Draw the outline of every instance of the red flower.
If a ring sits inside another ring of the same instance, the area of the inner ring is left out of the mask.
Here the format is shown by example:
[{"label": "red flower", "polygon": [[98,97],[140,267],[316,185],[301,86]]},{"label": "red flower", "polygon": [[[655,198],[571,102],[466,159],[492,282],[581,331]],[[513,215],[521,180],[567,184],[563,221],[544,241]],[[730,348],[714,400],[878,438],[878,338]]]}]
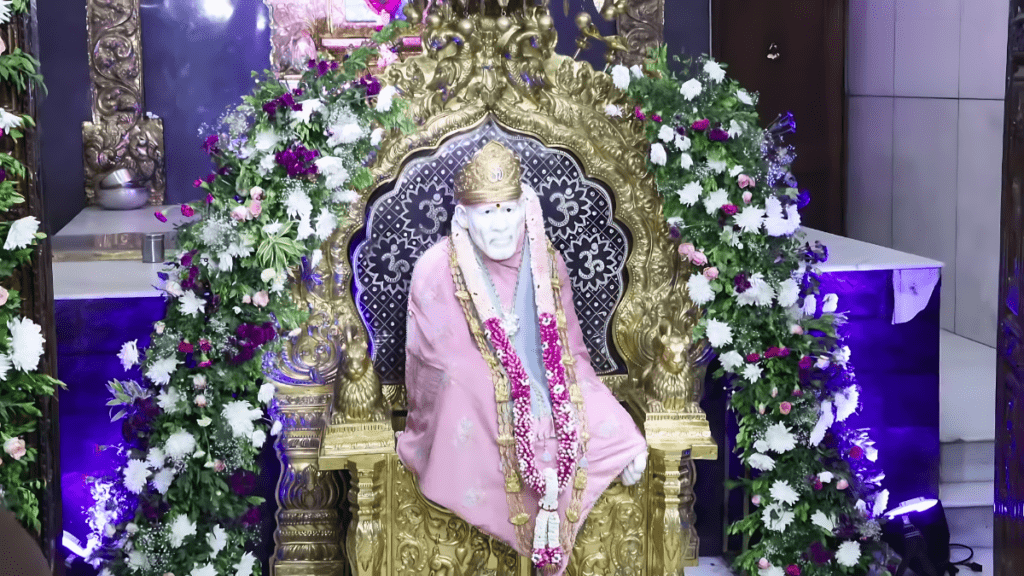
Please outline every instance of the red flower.
[{"label": "red flower", "polygon": [[805,356],[800,359],[799,364],[799,368],[804,369],[810,369],[814,364],[814,359],[809,356]]},{"label": "red flower", "polygon": [[817,490],[822,490],[823,486],[823,482],[819,479],[815,479],[814,485],[814,489]]},{"label": "red flower", "polygon": [[854,460],[860,460],[864,454],[864,450],[859,446],[854,445],[850,450],[849,453],[850,458]]},{"label": "red flower", "polygon": [[780,349],[776,347],[772,346],[767,349],[764,353],[764,358],[767,359],[774,358],[780,355]]},{"label": "red flower", "polygon": [[192,217],[194,214],[194,209],[190,205],[186,204],[181,204],[181,213],[186,217]]},{"label": "red flower", "polygon": [[730,204],[726,204],[721,207],[722,212],[727,216],[732,216],[736,214],[738,210],[737,206]]},{"label": "red flower", "polygon": [[163,214],[161,212],[157,211],[158,212],[154,212],[154,216],[161,222],[167,222],[167,217]]},{"label": "red flower", "polygon": [[180,353],[191,353],[195,350],[192,344],[186,341],[179,343],[178,350]]},{"label": "red flower", "polygon": [[801,572],[800,567],[794,564],[791,564],[786,568],[785,573],[789,576],[800,576]]},{"label": "red flower", "polygon": [[703,119],[696,121],[691,125],[694,130],[702,131],[707,130],[710,126],[710,119]]},{"label": "red flower", "polygon": [[748,354],[745,359],[748,363],[752,363],[756,362],[760,360],[760,354],[759,354],[755,352],[755,353]]}]

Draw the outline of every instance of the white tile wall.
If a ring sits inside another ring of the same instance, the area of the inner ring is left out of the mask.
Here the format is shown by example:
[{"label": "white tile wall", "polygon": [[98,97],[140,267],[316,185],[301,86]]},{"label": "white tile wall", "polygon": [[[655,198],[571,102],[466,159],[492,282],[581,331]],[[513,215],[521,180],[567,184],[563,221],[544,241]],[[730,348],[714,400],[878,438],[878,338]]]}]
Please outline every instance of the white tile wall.
[{"label": "white tile wall", "polygon": [[893,174],[893,97],[850,96],[848,110],[849,117],[848,198],[847,209],[848,237],[884,246],[892,246]]},{"label": "white tile wall", "polygon": [[965,100],[959,100],[957,233],[956,280],[956,333],[960,335],[991,346],[995,346],[997,327],[998,271],[1000,247],[1000,230],[998,224],[1000,209],[1002,158],[1003,104],[1001,100]]},{"label": "white tile wall", "polygon": [[[960,23],[960,0],[895,0],[895,71],[894,90],[896,96],[954,98],[958,96],[959,88]],[[979,0],[964,0],[972,4]]]},{"label": "white tile wall", "polygon": [[960,35],[959,90],[959,98],[988,99],[1003,99],[1005,92],[1006,58],[1007,51],[1009,0],[964,0],[962,7]]},{"label": "white tile wall", "polygon": [[848,94],[853,95],[894,96],[895,5],[892,0],[857,0],[850,3],[847,46],[848,76]]},{"label": "white tile wall", "polygon": [[942,326],[950,330],[954,329],[956,273],[956,212],[958,101],[953,99],[895,98],[894,114],[893,248],[939,260],[945,263],[942,278]]}]

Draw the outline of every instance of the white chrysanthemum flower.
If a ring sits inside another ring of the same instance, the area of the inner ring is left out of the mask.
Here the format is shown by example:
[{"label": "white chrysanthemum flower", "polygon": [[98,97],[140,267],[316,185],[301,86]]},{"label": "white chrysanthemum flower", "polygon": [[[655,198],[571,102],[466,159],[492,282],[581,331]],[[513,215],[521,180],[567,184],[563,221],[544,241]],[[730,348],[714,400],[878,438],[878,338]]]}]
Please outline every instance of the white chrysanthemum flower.
[{"label": "white chrysanthemum flower", "polygon": [[0,381],[5,381],[8,373],[12,366],[11,359],[9,355],[5,354],[0,354]]},{"label": "white chrysanthemum flower", "polygon": [[261,430],[255,430],[252,434],[250,438],[251,442],[255,448],[262,448],[266,441],[267,436],[265,432]]},{"label": "white chrysanthemum flower", "polygon": [[747,364],[744,368],[742,372],[743,377],[749,382],[753,383],[757,382],[760,378],[762,374],[762,368],[756,364]]},{"label": "white chrysanthemum flower", "polygon": [[676,134],[674,142],[679,149],[684,152],[689,150],[692,145],[692,141],[687,137],[682,135]]},{"label": "white chrysanthemum flower", "polygon": [[289,217],[300,219],[310,219],[313,208],[312,203],[305,191],[300,188],[293,188],[287,195],[284,203],[286,211]]},{"label": "white chrysanthemum flower", "polygon": [[756,453],[746,460],[748,465],[752,468],[766,472],[770,471],[775,469],[775,459],[766,454]]},{"label": "white chrysanthemum flower", "polygon": [[723,206],[729,203],[728,192],[722,189],[720,189],[710,193],[703,203],[707,214],[712,215]]},{"label": "white chrysanthemum flower", "polygon": [[277,164],[274,154],[266,154],[260,161],[258,165],[258,173],[264,177],[268,174],[273,171]]},{"label": "white chrysanthemum flower", "polygon": [[[271,129],[259,131],[254,138],[254,145],[256,149],[262,152],[270,152],[277,146],[281,139],[280,135]],[[270,158],[272,163],[274,161],[274,157],[268,154],[267,158]]]},{"label": "white chrysanthemum flower", "polygon": [[610,72],[615,86],[623,91],[627,90],[631,80],[629,69],[622,65],[617,65],[612,67]]},{"label": "white chrysanthemum flower", "polygon": [[768,451],[768,446],[767,442],[762,439],[758,439],[760,440],[755,441],[753,445],[754,449],[758,452],[764,453]]},{"label": "white chrysanthemum flower", "polygon": [[146,377],[155,384],[162,386],[169,383],[171,374],[175,371],[176,367],[179,363],[178,359],[174,356],[159,359],[153,362],[145,372]]},{"label": "white chrysanthemum flower", "polygon": [[371,146],[376,146],[380,144],[383,138],[385,132],[383,128],[378,127],[371,132],[370,137],[370,142]]},{"label": "white chrysanthemum flower", "polygon": [[838,302],[838,297],[835,293],[831,293],[825,295],[822,299],[822,312],[828,314],[835,313],[837,308]]},{"label": "white chrysanthemum flower", "polygon": [[149,467],[154,470],[158,470],[163,467],[163,465],[166,459],[166,455],[160,447],[155,446],[148,449],[146,461]]},{"label": "white chrysanthemum flower", "polygon": [[708,59],[703,66],[703,71],[708,74],[710,79],[716,82],[721,82],[725,77],[725,71],[722,66],[713,60]]},{"label": "white chrysanthemum flower", "polygon": [[754,305],[762,307],[766,307],[771,305],[775,297],[774,291],[764,278],[762,273],[758,272],[749,278],[750,287],[742,293],[736,295],[737,305],[744,306]]},{"label": "white chrysanthemum flower", "polygon": [[[344,123],[332,125],[330,128],[331,133],[327,141],[327,145],[332,148],[337,146],[355,143],[365,135],[365,128],[356,122],[349,121]],[[382,138],[383,134],[383,130],[381,129],[380,137]],[[371,135],[371,145],[372,143],[372,133]]]},{"label": "white chrysanthemum flower", "polygon": [[122,471],[124,478],[124,485],[126,489],[134,494],[140,494],[146,484],[147,478],[151,474],[145,461],[134,459],[129,459]]},{"label": "white chrysanthemum flower", "polygon": [[796,504],[800,497],[799,493],[785,480],[776,480],[772,485],[770,489],[770,494],[775,501],[784,503],[791,506]]},{"label": "white chrysanthemum flower", "polygon": [[164,468],[155,473],[152,481],[153,485],[160,494],[166,494],[175,477],[175,470],[172,468]]},{"label": "white chrysanthemum flower", "polygon": [[147,555],[142,550],[135,549],[128,553],[127,564],[132,571],[137,572],[141,570],[145,570],[150,568],[150,563]]},{"label": "white chrysanthemum flower", "polygon": [[665,165],[667,161],[667,154],[664,146],[660,143],[654,143],[651,147],[650,159],[653,164],[661,166]]},{"label": "white chrysanthemum flower", "polygon": [[322,209],[316,220],[315,234],[319,240],[323,241],[330,237],[336,229],[338,225],[338,221],[335,215],[326,209]]},{"label": "white chrysanthemum flower", "polygon": [[622,117],[622,109],[618,106],[613,104],[609,104],[605,106],[605,114],[611,117]]},{"label": "white chrysanthemum flower", "polygon": [[727,132],[731,138],[736,138],[740,136],[744,133],[744,124],[739,122],[735,120],[731,120],[730,125]]},{"label": "white chrysanthemum flower", "polygon": [[15,250],[27,247],[35,241],[35,237],[40,223],[34,216],[27,216],[13,222],[10,227],[6,240],[3,246],[5,250]]},{"label": "white chrysanthemum flower", "polygon": [[742,103],[746,105],[753,105],[753,101],[752,98],[748,92],[742,89],[741,89],[736,92],[736,96],[738,100]]},{"label": "white chrysanthemum flower", "polygon": [[738,352],[733,350],[721,355],[719,359],[724,369],[730,372],[734,372],[736,368],[744,363],[744,357]]},{"label": "white chrysanthemum flower", "polygon": [[343,190],[336,190],[332,192],[331,201],[335,203],[340,203],[349,204],[358,201],[360,197],[359,193],[350,189],[345,189]]},{"label": "white chrysanthemum flower", "polygon": [[820,409],[818,420],[810,434],[808,442],[810,446],[818,446],[823,439],[826,433],[833,424],[835,420],[833,412],[832,402],[827,400],[822,402]]},{"label": "white chrysanthemum flower", "polygon": [[318,248],[313,251],[310,257],[310,266],[314,268],[322,261],[323,254],[322,250]]},{"label": "white chrysanthemum flower", "polygon": [[764,210],[753,206],[747,206],[733,217],[736,224],[744,233],[758,233],[763,226],[764,220]]},{"label": "white chrysanthemum flower", "polygon": [[642,68],[638,65],[634,64],[629,69],[634,78],[642,78],[644,75]]},{"label": "white chrysanthemum flower", "polygon": [[242,258],[249,256],[253,251],[254,247],[251,239],[247,237],[243,237],[237,242],[231,242],[225,251],[225,253],[233,257]]},{"label": "white chrysanthemum flower", "polygon": [[159,407],[164,411],[170,414],[172,414],[178,411],[182,397],[178,390],[175,387],[171,386],[164,390],[157,397]]},{"label": "white chrysanthemum flower", "polygon": [[687,153],[682,153],[680,159],[680,165],[682,169],[690,169],[694,164],[692,157]]},{"label": "white chrysanthemum flower", "polygon": [[859,403],[859,390],[856,385],[851,385],[841,392],[836,394],[835,398],[836,412],[836,421],[840,422],[844,421],[857,410]]},{"label": "white chrysanthemum flower", "polygon": [[233,267],[234,259],[232,255],[225,252],[220,257],[217,263],[217,269],[221,272],[227,273],[232,271]]},{"label": "white chrysanthemum flower", "polygon": [[828,533],[831,534],[835,527],[835,521],[823,512],[820,510],[816,510],[810,519],[813,524],[820,527]]},{"label": "white chrysanthemum flower", "polygon": [[855,566],[860,562],[861,554],[861,548],[859,542],[855,541],[846,541],[840,545],[836,553],[836,560],[839,565],[846,567],[851,567]]},{"label": "white chrysanthemum flower", "polygon": [[37,369],[39,360],[43,353],[45,340],[41,333],[41,327],[29,318],[13,318],[7,323],[10,334],[11,349],[10,356],[11,363],[15,369],[23,371],[33,371]]},{"label": "white chrysanthemum flower", "polygon": [[777,423],[769,427],[765,433],[765,440],[768,445],[770,451],[781,454],[793,449],[796,445],[795,437],[785,424]]},{"label": "white chrysanthemum flower", "polygon": [[270,430],[270,436],[277,436],[282,430],[283,426],[280,420],[275,420]]},{"label": "white chrysanthemum flower", "polygon": [[799,297],[799,286],[795,280],[791,278],[780,283],[777,295],[777,299],[780,306],[786,308],[795,305]]},{"label": "white chrysanthemum flower", "polygon": [[211,549],[211,558],[216,558],[219,553],[227,546],[227,534],[224,528],[219,525],[216,525],[207,536],[207,543]]},{"label": "white chrysanthemum flower", "polygon": [[703,88],[702,84],[695,78],[689,80],[681,85],[680,92],[686,100],[691,101],[695,98],[702,92]]},{"label": "white chrysanthemum flower", "polygon": [[831,482],[834,478],[834,474],[828,471],[823,471],[818,474],[818,478],[823,484],[827,484]]},{"label": "white chrysanthemum flower", "polygon": [[687,288],[689,296],[692,302],[698,306],[706,304],[714,300],[715,295],[711,287],[710,282],[703,274],[697,273],[691,275],[687,282]]},{"label": "white chrysanthemum flower", "polygon": [[724,173],[727,168],[727,162],[724,160],[712,159],[708,159],[707,162],[708,169],[718,174]]},{"label": "white chrysanthemum flower", "polygon": [[237,400],[228,403],[222,410],[221,413],[232,431],[233,437],[246,438],[250,438],[255,429],[252,422],[262,417],[262,410],[253,407],[248,401]]},{"label": "white chrysanthemum flower", "polygon": [[219,576],[216,568],[211,562],[205,565],[200,567],[198,566],[194,567],[188,576]]},{"label": "white chrysanthemum flower", "polygon": [[795,518],[793,511],[785,508],[777,503],[773,503],[765,508],[762,513],[762,519],[765,525],[771,530],[779,532],[785,531]]},{"label": "white chrysanthemum flower", "polygon": [[249,552],[245,552],[242,556],[239,562],[234,565],[236,572],[236,576],[251,576],[256,559],[254,555]]},{"label": "white chrysanthemum flower", "polygon": [[872,517],[880,517],[886,510],[888,506],[889,492],[886,488],[876,494],[872,507]]},{"label": "white chrysanthemum flower", "polygon": [[393,103],[393,99],[397,93],[397,87],[388,85],[382,88],[377,97],[377,102],[375,108],[376,111],[380,113],[387,112],[391,110]]},{"label": "white chrysanthemum flower", "polygon": [[689,182],[681,189],[676,191],[681,203],[687,206],[693,206],[699,199],[704,190],[699,182]]},{"label": "white chrysanthemum flower", "polygon": [[731,328],[727,323],[713,319],[709,319],[707,323],[706,335],[710,343],[715,349],[732,343],[732,332]]},{"label": "white chrysanthemum flower", "polygon": [[324,156],[315,161],[318,171],[325,176],[325,186],[331,190],[339,188],[345,185],[348,180],[350,175],[349,171],[345,168],[343,159],[335,156]]},{"label": "white chrysanthemum flower", "polygon": [[843,346],[838,348],[832,352],[832,361],[840,367],[844,367],[849,362],[851,353],[848,346]]},{"label": "white chrysanthemum flower", "polygon": [[323,109],[325,104],[318,98],[313,99],[309,99],[296,103],[301,106],[301,109],[297,111],[294,110],[290,111],[291,118],[298,123],[309,123],[311,119],[312,114]]},{"label": "white chrysanthemum flower", "polygon": [[164,446],[164,450],[169,457],[180,462],[187,456],[191,455],[196,450],[196,442],[194,436],[189,432],[185,430],[178,430],[169,436]]},{"label": "white chrysanthemum flower", "polygon": [[667,143],[673,141],[677,135],[677,133],[670,126],[666,125],[662,125],[659,130],[658,134],[658,138],[663,141]]},{"label": "white chrysanthemum flower", "polygon": [[260,386],[258,393],[258,401],[266,405],[273,399],[276,389],[275,385],[271,382],[266,382]]},{"label": "white chrysanthemum flower", "polygon": [[782,567],[778,566],[770,566],[767,568],[758,570],[758,576],[786,576],[784,571]]},{"label": "white chrysanthemum flower", "polygon": [[799,229],[801,220],[797,206],[794,204],[790,204],[783,209],[780,201],[775,197],[771,197],[766,202],[766,219],[765,226],[767,233],[771,236],[788,236],[793,234]]},{"label": "white chrysanthemum flower", "polygon": [[182,314],[194,317],[198,317],[199,312],[205,313],[205,299],[199,297],[191,290],[186,290],[179,300],[179,309]]},{"label": "white chrysanthemum flower", "polygon": [[[0,129],[7,131],[21,127],[24,119],[19,115],[12,114],[0,106]],[[11,2],[8,0],[4,0],[0,2],[0,23],[4,23],[8,20],[3,17],[4,10],[8,10]]]},{"label": "white chrysanthemum flower", "polygon": [[299,221],[296,233],[296,238],[299,240],[304,240],[315,234],[315,230],[311,223],[311,219],[307,217],[299,220]]}]

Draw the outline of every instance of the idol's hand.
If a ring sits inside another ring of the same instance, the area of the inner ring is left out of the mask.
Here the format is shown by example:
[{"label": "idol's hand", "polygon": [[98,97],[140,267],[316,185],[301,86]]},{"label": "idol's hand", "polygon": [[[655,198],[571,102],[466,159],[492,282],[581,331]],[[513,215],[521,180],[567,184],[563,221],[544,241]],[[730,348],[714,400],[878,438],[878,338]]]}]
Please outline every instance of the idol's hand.
[{"label": "idol's hand", "polygon": [[622,483],[626,486],[631,486],[639,482],[642,477],[646,467],[647,459],[647,453],[646,450],[636,456],[633,461],[628,464],[621,474]]}]

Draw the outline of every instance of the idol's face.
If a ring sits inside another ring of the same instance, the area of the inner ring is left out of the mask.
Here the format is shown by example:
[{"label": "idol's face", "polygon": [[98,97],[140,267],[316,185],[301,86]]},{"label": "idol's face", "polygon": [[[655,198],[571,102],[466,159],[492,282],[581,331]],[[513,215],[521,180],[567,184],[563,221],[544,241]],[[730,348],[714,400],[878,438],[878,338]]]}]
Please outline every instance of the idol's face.
[{"label": "idol's face", "polygon": [[499,261],[507,260],[513,256],[525,231],[525,212],[521,199],[508,201],[475,204],[466,206],[461,204],[456,206],[454,215],[457,222],[469,231],[470,238],[478,249],[492,260]]}]

